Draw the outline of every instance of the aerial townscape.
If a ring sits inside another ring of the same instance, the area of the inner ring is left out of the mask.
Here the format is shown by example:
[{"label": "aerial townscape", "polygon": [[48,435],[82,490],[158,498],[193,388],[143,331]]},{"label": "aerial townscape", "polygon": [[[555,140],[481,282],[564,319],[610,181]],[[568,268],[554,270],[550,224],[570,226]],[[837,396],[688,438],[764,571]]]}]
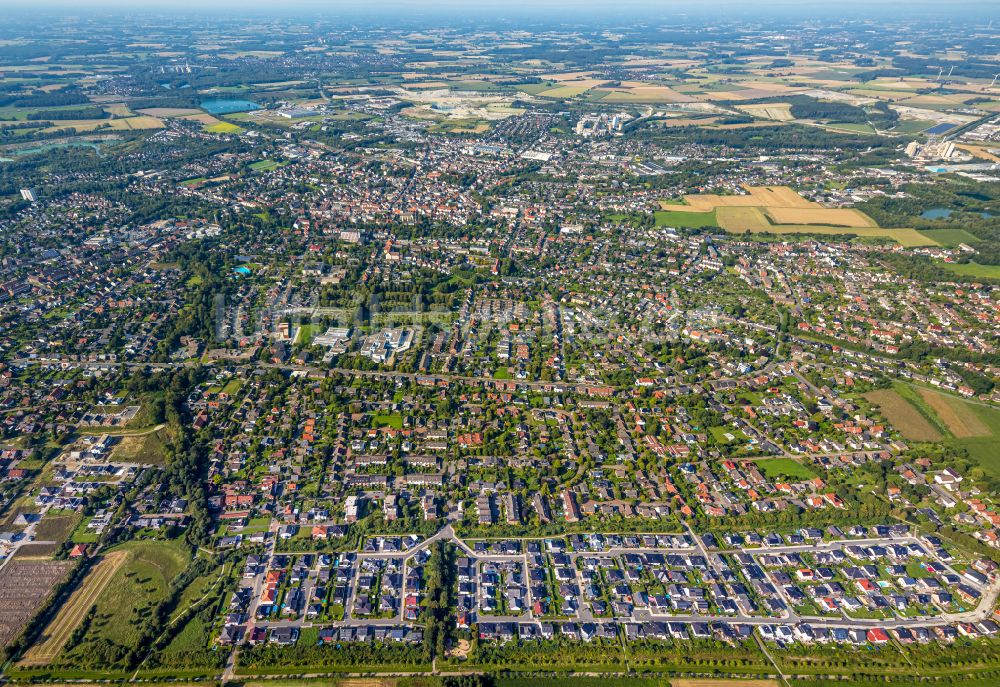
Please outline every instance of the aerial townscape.
[{"label": "aerial townscape", "polygon": [[0,685],[195,687],[909,687],[1000,686],[1000,15],[998,2],[749,3],[620,5],[408,3],[354,5],[228,3],[50,5],[3,8],[0,37]]}]

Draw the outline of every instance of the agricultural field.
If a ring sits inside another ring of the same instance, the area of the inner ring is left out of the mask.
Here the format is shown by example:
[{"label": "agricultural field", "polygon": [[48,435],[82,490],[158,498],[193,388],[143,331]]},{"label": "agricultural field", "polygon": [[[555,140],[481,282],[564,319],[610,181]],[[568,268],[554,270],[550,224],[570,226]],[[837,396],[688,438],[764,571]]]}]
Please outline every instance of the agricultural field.
[{"label": "agricultural field", "polygon": [[0,647],[4,647],[22,631],[25,625],[36,613],[57,586],[65,577],[74,564],[68,561],[50,561],[14,559],[6,563],[0,570]]},{"label": "agricultural field", "polygon": [[954,396],[938,392],[925,388],[917,388],[916,391],[953,436],[958,439],[988,436],[992,435],[990,429],[974,410],[972,405]]},{"label": "agricultural field", "polygon": [[907,400],[896,389],[884,389],[865,393],[865,398],[877,407],[881,413],[888,421],[905,439],[915,441],[940,441],[943,437],[942,433]]},{"label": "agricultural field", "polygon": [[855,228],[868,227],[877,227],[876,222],[860,211],[846,208],[782,208],[772,207],[764,211],[774,224],[785,225],[792,225],[796,224],[809,225],[813,224]]},{"label": "agricultural field", "polygon": [[242,133],[244,129],[232,123],[223,121],[219,121],[218,123],[205,126],[204,131],[211,133],[234,134]]},{"label": "agricultural field", "polygon": [[752,116],[778,121],[792,121],[794,118],[790,111],[791,103],[763,103],[761,104],[752,104],[737,106],[738,109]]}]

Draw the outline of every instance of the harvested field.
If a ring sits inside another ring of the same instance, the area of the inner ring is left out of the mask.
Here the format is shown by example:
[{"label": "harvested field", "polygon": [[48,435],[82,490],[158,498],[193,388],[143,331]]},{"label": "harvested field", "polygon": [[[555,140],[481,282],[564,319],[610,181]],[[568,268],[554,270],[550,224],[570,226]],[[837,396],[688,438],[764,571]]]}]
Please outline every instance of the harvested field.
[{"label": "harvested field", "polygon": [[35,614],[52,592],[56,585],[63,579],[74,564],[68,561],[50,561],[20,560],[15,558],[7,563],[0,571],[0,647],[5,646],[21,632],[26,624]]},{"label": "harvested field", "polygon": [[32,542],[21,546],[15,553],[15,558],[19,560],[25,559],[40,560],[50,560],[60,548],[60,544],[53,542],[40,543],[36,542]]},{"label": "harvested field", "polygon": [[116,551],[105,556],[89,573],[48,625],[36,644],[29,649],[20,665],[27,666],[36,666],[47,665],[56,657],[84,617],[113,578],[115,574],[128,558],[128,553],[124,551]]},{"label": "harvested field", "polygon": [[788,186],[744,186],[748,195],[720,195],[708,194],[686,195],[684,199],[687,206],[678,206],[674,209],[690,208],[689,211],[706,212],[719,207],[757,207],[780,208],[800,208],[823,209],[821,206],[804,198]]},{"label": "harvested field", "polygon": [[932,239],[911,228],[846,227],[821,224],[773,224],[769,222],[764,210],[757,206],[726,206],[717,208],[716,215],[719,226],[731,233],[743,233],[747,231],[754,233],[840,235],[851,235],[868,238],[891,239],[905,247],[937,245]]},{"label": "harvested field", "polygon": [[975,412],[969,404],[955,397],[923,388],[916,389],[920,396],[944,424],[950,433],[959,439],[965,438],[990,436],[992,433],[990,429]]},{"label": "harvested field", "polygon": [[930,442],[939,441],[943,438],[940,432],[911,404],[896,391],[889,389],[884,389],[865,393],[865,398],[875,405],[892,426],[900,432],[905,439],[915,441],[926,441]]},{"label": "harvested field", "polygon": [[611,92],[602,99],[603,102],[617,102],[626,103],[630,102],[643,103],[663,103],[692,102],[696,100],[691,96],[679,93],[668,87],[645,84],[638,82],[624,82],[621,87],[610,88]]},{"label": "harvested field", "polygon": [[857,210],[845,208],[783,208],[773,207],[766,210],[767,214],[775,224],[824,224],[833,226],[852,227],[878,227],[877,223],[865,214]]},{"label": "harvested field", "polygon": [[790,121],[794,119],[790,111],[791,104],[787,103],[768,103],[764,104],[754,104],[737,106],[738,109],[751,115],[757,117],[780,121]]},{"label": "harvested field", "polygon": [[606,82],[602,80],[586,79],[588,80],[561,82],[559,86],[543,91],[537,95],[541,97],[550,98],[569,98],[581,95],[586,92]]}]

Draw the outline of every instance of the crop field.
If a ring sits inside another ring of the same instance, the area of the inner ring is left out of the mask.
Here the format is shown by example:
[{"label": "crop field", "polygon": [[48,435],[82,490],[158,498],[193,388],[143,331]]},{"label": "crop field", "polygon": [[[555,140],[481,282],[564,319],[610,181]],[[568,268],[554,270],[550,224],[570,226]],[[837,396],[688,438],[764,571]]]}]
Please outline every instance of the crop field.
[{"label": "crop field", "polygon": [[847,227],[822,224],[773,224],[768,221],[767,217],[759,207],[749,206],[726,206],[718,208],[716,213],[720,227],[731,233],[742,233],[746,231],[753,233],[799,234],[850,235],[868,238],[891,239],[905,247],[936,245],[933,240],[910,228],[893,229],[873,227]]},{"label": "crop field", "polygon": [[26,653],[19,665],[26,666],[40,666],[49,664],[60,652],[72,633],[77,627],[113,578],[115,574],[128,558],[127,551],[116,551],[107,555],[89,571],[86,577],[51,621],[36,643]]},{"label": "crop field", "polygon": [[203,127],[205,131],[211,133],[236,134],[243,132],[245,130],[231,122],[219,121],[218,123]]},{"label": "crop field", "polygon": [[956,397],[920,387],[917,392],[954,437],[959,439],[975,437],[991,436],[991,430],[976,413],[973,409],[972,405]]},{"label": "crop field", "polygon": [[766,210],[767,215],[772,219],[775,224],[815,224],[848,227],[878,227],[877,223],[865,214],[857,210],[845,208],[782,208],[773,207]]},{"label": "crop field", "polygon": [[578,96],[606,82],[604,80],[585,79],[577,81],[561,82],[558,86],[543,91],[537,94],[541,97],[548,98],[570,98]]},{"label": "crop field", "polygon": [[669,680],[670,687],[779,687],[778,681],[769,679],[749,679],[741,680],[706,678],[673,678]]},{"label": "crop field", "polygon": [[61,120],[44,129],[44,133],[52,133],[72,129],[78,131],[93,131],[99,129],[105,129],[117,131],[147,130],[160,128],[164,126],[162,121],[155,117],[144,115],[132,117],[113,119],[74,120]]},{"label": "crop field", "polygon": [[881,413],[895,429],[897,429],[906,440],[932,442],[941,441],[943,437],[940,431],[909,402],[905,399],[895,389],[884,389],[866,393],[865,397],[868,401],[876,405]]},{"label": "crop field", "polygon": [[621,87],[609,88],[610,92],[602,98],[602,102],[617,103],[665,103],[694,102],[694,97],[678,92],[667,86],[653,85],[636,82],[624,82]]},{"label": "crop field", "polygon": [[704,212],[723,207],[803,208],[823,209],[820,205],[804,198],[788,186],[745,186],[748,195],[730,195],[700,194],[688,195],[684,197],[685,205],[677,206],[677,210],[689,207],[691,212]]},{"label": "crop field", "polygon": [[0,647],[4,647],[21,632],[24,626],[35,614],[52,592],[55,587],[73,566],[71,561],[46,561],[13,559],[0,570]]}]

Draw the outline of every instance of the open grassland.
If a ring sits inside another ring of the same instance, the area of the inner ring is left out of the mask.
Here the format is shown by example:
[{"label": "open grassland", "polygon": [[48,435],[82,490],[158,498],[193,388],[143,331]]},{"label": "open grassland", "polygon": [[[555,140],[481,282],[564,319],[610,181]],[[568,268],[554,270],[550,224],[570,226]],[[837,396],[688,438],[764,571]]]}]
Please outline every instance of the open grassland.
[{"label": "open grassland", "polygon": [[965,263],[951,263],[939,262],[940,266],[958,275],[968,277],[990,279],[1000,279],[1000,265],[985,265],[973,262]]},{"label": "open grassland", "polygon": [[880,412],[897,431],[907,440],[935,442],[944,438],[941,432],[895,389],[881,389],[864,394],[867,400],[877,406]]},{"label": "open grassland", "polygon": [[140,639],[139,631],[148,615],[166,598],[171,581],[182,571],[189,557],[182,544],[175,541],[132,541],[114,549],[113,553],[124,556],[110,580],[92,603],[93,617],[85,638],[72,649],[61,651],[53,662],[63,666],[89,665],[92,644],[108,643],[135,650]]},{"label": "open grassland", "polygon": [[973,246],[981,240],[964,229],[934,229],[932,230],[920,230],[921,234],[943,246],[953,248],[963,243]]},{"label": "open grassland", "polygon": [[118,570],[128,560],[128,553],[124,551],[116,551],[107,555],[89,571],[82,583],[75,590],[46,628],[36,643],[26,653],[19,665],[26,666],[39,666],[48,665],[59,653],[65,645],[69,638],[113,578]]},{"label": "open grassland", "polygon": [[80,521],[80,516],[74,513],[64,515],[46,514],[38,525],[35,531],[35,537],[37,541],[50,541],[61,545],[70,535],[75,529]]},{"label": "open grassland", "polygon": [[32,618],[55,588],[73,566],[71,561],[46,561],[13,559],[0,570],[0,647],[4,647],[21,632],[26,623]]},{"label": "open grassland", "polygon": [[679,228],[699,228],[705,226],[718,226],[718,222],[715,211],[705,212],[678,212],[670,210],[663,210],[655,213],[654,217],[656,226],[665,226]]}]

